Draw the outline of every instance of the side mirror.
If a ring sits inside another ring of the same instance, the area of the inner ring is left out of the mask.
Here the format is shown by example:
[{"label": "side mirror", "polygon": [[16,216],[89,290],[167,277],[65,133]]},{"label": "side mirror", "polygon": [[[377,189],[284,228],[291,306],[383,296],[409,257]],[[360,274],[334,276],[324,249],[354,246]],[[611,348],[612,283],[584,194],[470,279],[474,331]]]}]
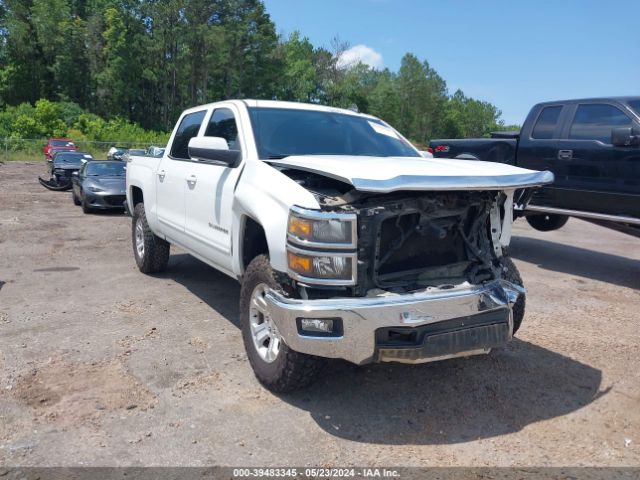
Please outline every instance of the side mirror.
[{"label": "side mirror", "polygon": [[241,150],[230,150],[226,140],[221,137],[194,137],[189,140],[188,147],[189,157],[194,160],[232,168],[236,167],[240,164],[241,158]]},{"label": "side mirror", "polygon": [[77,177],[79,176],[79,172],[77,171],[73,171],[72,174],[72,176]]},{"label": "side mirror", "polygon": [[637,133],[632,127],[619,127],[612,129],[611,139],[611,143],[615,146],[632,146],[640,144],[640,137]]}]

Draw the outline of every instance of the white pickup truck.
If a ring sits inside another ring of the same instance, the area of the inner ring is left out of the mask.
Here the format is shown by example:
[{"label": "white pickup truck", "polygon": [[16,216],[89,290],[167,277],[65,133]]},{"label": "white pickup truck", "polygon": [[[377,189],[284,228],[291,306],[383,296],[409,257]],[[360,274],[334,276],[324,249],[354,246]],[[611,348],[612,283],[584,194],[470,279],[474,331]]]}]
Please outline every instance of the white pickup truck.
[{"label": "white pickup truck", "polygon": [[134,257],[141,272],[155,273],[167,268],[171,243],[241,282],[240,322],[247,355],[258,379],[268,388],[278,392],[300,388],[315,380],[326,358],[341,358],[359,365],[375,361],[414,363],[485,353],[510,341],[524,317],[525,295],[520,275],[505,252],[510,240],[513,204],[525,205],[535,187],[553,182],[553,174],[493,163],[425,158],[393,128],[376,117],[324,106],[271,101],[233,100],[188,109],[180,116],[162,158],[130,156],[126,172],[127,206],[132,215],[132,238]]}]

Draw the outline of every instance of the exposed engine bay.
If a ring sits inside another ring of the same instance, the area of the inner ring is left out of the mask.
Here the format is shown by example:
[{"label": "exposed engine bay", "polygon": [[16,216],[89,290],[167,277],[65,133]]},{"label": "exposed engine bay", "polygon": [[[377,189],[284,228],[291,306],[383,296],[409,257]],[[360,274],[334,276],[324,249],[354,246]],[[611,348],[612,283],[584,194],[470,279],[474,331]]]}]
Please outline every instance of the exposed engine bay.
[{"label": "exposed engine bay", "polygon": [[[422,192],[418,191],[402,191],[385,194],[358,191],[349,184],[314,173],[291,169],[282,169],[283,173],[311,192],[325,211],[358,213],[358,261],[357,284],[353,287],[342,287],[342,295],[363,296],[377,295],[384,292],[402,293],[430,287],[448,289],[466,283],[476,285],[499,278],[503,272],[501,233],[506,203],[510,215],[512,197],[499,190]],[[325,296],[319,291],[308,295]],[[324,286],[325,295],[332,295]],[[518,198],[525,193],[518,192]]]}]

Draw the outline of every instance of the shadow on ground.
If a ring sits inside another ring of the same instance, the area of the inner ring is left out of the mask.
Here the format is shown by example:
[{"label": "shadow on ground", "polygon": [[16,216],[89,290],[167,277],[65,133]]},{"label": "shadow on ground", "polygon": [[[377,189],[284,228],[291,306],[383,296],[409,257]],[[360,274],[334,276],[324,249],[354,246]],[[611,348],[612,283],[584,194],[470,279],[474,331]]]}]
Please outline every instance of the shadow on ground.
[{"label": "shadow on ground", "polygon": [[515,339],[507,348],[494,351],[488,356],[459,359],[419,365],[381,364],[359,367],[345,363],[336,363],[329,368],[319,383],[302,392],[281,396],[284,401],[307,411],[323,430],[341,438],[359,442],[399,445],[410,444],[453,444],[516,432],[533,423],[569,414],[587,405],[608,391],[600,391],[602,374],[599,370],[538,346]]},{"label": "shadow on ground", "polygon": [[583,277],[631,288],[640,289],[640,261],[625,257],[535,238],[518,236],[511,239],[510,254],[516,259],[535,264],[541,268]]},{"label": "shadow on ground", "polygon": [[[339,361],[331,362],[319,382],[306,390],[279,396],[283,401],[308,412],[317,424],[328,433],[352,441],[392,445],[415,444],[451,444],[516,432],[533,423],[569,414],[587,405],[608,392],[601,390],[602,375],[601,371],[550,350],[516,339],[507,347],[493,352],[489,355],[420,365],[380,364],[361,367]],[[238,327],[239,283],[187,255],[172,255],[169,269],[161,276],[174,279]]]},{"label": "shadow on ground", "polygon": [[182,285],[228,320],[234,326],[239,327],[238,319],[239,313],[239,303],[240,287],[238,282],[188,254],[171,254],[168,270],[158,276],[162,278],[169,278]]}]

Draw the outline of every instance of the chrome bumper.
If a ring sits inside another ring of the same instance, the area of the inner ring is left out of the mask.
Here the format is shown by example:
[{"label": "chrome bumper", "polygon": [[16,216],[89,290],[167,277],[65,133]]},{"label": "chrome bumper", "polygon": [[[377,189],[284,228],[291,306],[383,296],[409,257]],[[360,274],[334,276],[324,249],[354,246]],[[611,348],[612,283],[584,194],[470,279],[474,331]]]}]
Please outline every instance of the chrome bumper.
[{"label": "chrome bumper", "polygon": [[[304,300],[287,298],[274,291],[267,292],[266,298],[270,314],[286,344],[295,351],[328,358],[341,358],[359,365],[376,361],[396,361],[406,363],[419,363],[460,356],[488,353],[492,347],[502,345],[511,339],[513,328],[511,309],[520,294],[525,293],[523,288],[503,280],[498,280],[484,285],[461,287],[450,289],[429,289],[402,295],[388,295],[373,297],[340,298],[321,300]],[[299,329],[298,322],[300,318],[329,318],[342,320],[342,335],[334,337],[322,337],[309,335]],[[411,346],[397,346],[376,343],[376,330],[395,327],[405,331],[421,331],[425,342]],[[490,321],[485,325],[479,325],[477,320],[491,316],[493,312],[501,321]],[[447,331],[445,322],[455,320],[455,327]]]}]

